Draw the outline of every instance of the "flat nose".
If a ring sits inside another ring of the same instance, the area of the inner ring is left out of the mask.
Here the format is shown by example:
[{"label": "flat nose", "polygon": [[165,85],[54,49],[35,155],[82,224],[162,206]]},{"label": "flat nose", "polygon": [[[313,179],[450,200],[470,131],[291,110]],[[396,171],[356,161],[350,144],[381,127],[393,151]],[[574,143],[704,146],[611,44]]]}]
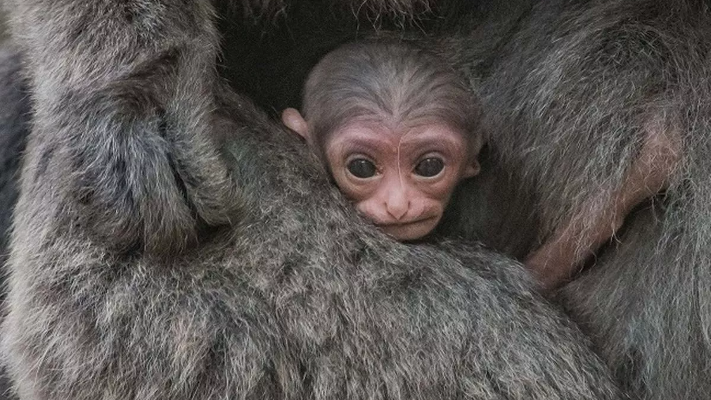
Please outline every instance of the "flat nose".
[{"label": "flat nose", "polygon": [[399,220],[406,215],[408,211],[410,206],[410,202],[408,197],[405,192],[401,187],[396,189],[392,189],[390,190],[386,199],[386,210],[391,216],[397,220]]}]

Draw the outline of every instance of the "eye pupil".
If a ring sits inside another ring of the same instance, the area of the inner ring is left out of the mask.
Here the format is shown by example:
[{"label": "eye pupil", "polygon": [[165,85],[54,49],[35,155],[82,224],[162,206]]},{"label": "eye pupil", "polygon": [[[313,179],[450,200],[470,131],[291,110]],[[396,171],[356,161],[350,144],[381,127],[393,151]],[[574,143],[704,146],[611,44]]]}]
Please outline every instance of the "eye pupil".
[{"label": "eye pupil", "polygon": [[347,164],[347,168],[350,173],[354,176],[358,178],[368,178],[374,176],[376,172],[376,168],[374,164],[370,161],[366,159],[354,159]]},{"label": "eye pupil", "polygon": [[417,164],[414,171],[417,175],[425,177],[433,177],[437,175],[442,171],[444,167],[444,163],[442,159],[435,157],[430,157],[424,159]]}]

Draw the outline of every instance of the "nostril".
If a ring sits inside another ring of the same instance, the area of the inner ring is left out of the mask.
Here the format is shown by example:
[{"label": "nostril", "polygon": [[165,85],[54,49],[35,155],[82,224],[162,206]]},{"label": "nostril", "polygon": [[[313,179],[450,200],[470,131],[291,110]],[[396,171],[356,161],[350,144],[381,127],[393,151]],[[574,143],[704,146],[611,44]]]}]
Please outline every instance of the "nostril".
[{"label": "nostril", "polygon": [[386,205],[386,209],[388,213],[397,220],[400,220],[404,216],[405,216],[409,208],[409,204],[408,200],[403,202],[388,202]]}]

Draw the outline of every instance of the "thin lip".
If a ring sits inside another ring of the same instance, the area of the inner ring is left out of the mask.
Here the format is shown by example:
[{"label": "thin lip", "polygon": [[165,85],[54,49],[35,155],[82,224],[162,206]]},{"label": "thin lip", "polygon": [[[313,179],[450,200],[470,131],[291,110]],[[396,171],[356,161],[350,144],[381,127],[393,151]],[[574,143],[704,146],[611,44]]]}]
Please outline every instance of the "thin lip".
[{"label": "thin lip", "polygon": [[402,222],[402,221],[393,222],[385,223],[376,223],[375,225],[381,228],[385,228],[400,227],[419,223],[427,221],[436,218],[435,216],[431,216],[429,217],[423,218],[411,221]]}]

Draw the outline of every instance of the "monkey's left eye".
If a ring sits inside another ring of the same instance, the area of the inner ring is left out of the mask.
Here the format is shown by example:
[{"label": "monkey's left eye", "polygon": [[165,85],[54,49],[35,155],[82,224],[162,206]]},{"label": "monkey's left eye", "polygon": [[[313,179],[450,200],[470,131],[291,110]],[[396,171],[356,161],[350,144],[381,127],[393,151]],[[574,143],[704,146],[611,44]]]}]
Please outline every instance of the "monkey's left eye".
[{"label": "monkey's left eye", "polygon": [[415,166],[414,171],[417,175],[424,177],[433,177],[439,174],[444,168],[444,162],[441,158],[433,157],[429,157],[422,160]]}]

